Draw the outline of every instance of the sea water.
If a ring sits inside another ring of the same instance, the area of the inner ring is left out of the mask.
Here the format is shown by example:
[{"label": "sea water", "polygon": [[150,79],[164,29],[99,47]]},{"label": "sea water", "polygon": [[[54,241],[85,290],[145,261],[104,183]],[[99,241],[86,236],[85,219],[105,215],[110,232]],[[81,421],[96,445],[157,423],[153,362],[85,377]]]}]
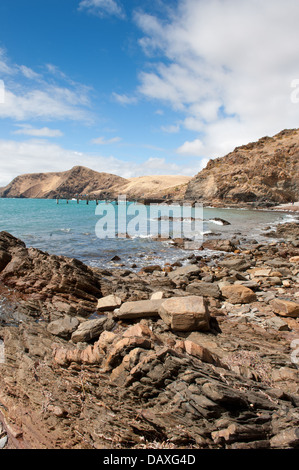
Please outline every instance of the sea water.
[{"label": "sea water", "polygon": [[[110,261],[116,254],[120,259],[119,264],[123,264],[129,268],[135,263],[139,267],[151,264],[158,264],[162,265],[166,262],[172,262],[190,255],[190,251],[182,249],[174,249],[170,242],[157,241],[145,233],[130,238],[99,238],[96,233],[96,227],[100,220],[99,209],[101,203],[97,206],[95,201],[80,201],[78,205],[76,200],[60,200],[58,204],[54,199],[0,199],[0,231],[6,231],[24,241],[28,247],[33,247],[49,253],[79,259],[89,265],[97,267],[111,267],[116,265]],[[208,238],[231,238],[235,233],[237,237],[254,238],[258,240],[265,239],[265,228],[272,227],[276,224],[292,220],[292,216],[284,213],[268,211],[204,208],[203,213],[202,235],[204,240]],[[222,225],[218,218],[228,221],[231,225]],[[119,232],[123,231],[121,226]]]}]

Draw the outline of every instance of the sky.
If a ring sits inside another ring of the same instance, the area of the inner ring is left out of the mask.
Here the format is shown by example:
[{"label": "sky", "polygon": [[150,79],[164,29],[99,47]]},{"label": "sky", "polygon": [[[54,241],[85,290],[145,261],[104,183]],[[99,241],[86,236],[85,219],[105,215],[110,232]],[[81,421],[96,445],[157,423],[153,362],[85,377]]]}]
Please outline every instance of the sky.
[{"label": "sky", "polygon": [[179,174],[192,176],[205,167],[209,159],[223,156],[238,146],[278,133],[285,128],[299,128],[299,0],[41,0],[0,0],[0,186],[4,186],[19,174],[36,172],[63,171],[78,165],[126,177]]}]

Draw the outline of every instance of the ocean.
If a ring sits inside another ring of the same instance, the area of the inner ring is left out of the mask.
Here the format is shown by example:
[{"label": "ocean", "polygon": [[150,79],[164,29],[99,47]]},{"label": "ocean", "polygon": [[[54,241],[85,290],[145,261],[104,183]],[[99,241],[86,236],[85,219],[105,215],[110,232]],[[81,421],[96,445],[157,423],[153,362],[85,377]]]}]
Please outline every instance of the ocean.
[{"label": "ocean", "polygon": [[[154,240],[146,230],[148,222],[144,222],[143,230],[137,231],[132,238],[99,238],[99,225],[103,226],[104,207],[115,210],[117,215],[118,208],[113,204],[106,207],[101,203],[97,206],[95,201],[89,201],[88,205],[82,200],[78,205],[76,200],[60,200],[58,205],[56,200],[32,199],[0,199],[0,231],[7,231],[25,242],[27,246],[33,247],[49,253],[78,259],[90,266],[104,268],[113,268],[123,265],[130,268],[136,264],[136,268],[148,265],[156,264],[163,265],[190,256],[190,251],[173,247],[171,242]],[[231,238],[235,233],[237,237],[253,238],[258,241],[269,240],[265,235],[265,228],[272,228],[277,224],[293,220],[293,216],[287,213],[268,211],[204,208],[202,216],[203,222],[199,231],[204,240],[211,238]],[[126,231],[116,225],[115,231],[119,233]],[[223,225],[218,219],[223,219],[231,225]],[[106,218],[108,225],[111,218],[108,211]],[[174,218],[172,225],[172,230],[176,223]],[[119,259],[111,261],[116,255]],[[126,207],[130,208],[130,203],[126,203]]]}]

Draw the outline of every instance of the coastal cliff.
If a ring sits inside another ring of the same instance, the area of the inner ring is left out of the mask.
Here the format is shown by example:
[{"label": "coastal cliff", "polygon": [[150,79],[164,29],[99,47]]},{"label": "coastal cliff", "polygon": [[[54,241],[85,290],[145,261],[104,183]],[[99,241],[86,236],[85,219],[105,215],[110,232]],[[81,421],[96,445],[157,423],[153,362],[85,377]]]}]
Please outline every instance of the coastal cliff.
[{"label": "coastal cliff", "polygon": [[185,195],[185,199],[192,200],[215,206],[232,205],[243,205],[268,206],[295,201],[299,200],[299,129],[283,131],[273,137],[265,137],[253,143],[239,147],[224,157],[210,160],[205,169],[198,173],[189,183]]}]

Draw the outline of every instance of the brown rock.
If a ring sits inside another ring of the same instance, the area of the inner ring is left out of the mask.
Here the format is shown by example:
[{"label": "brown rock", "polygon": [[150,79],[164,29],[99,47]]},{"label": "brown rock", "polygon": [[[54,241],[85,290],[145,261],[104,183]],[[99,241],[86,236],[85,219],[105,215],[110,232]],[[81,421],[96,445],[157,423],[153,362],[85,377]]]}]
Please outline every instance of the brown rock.
[{"label": "brown rock", "polygon": [[299,316],[299,304],[295,302],[279,299],[273,299],[270,303],[270,304],[272,308],[275,313],[281,316],[285,316],[294,318],[298,318]]},{"label": "brown rock", "polygon": [[185,351],[189,354],[200,359],[201,361],[212,364],[216,365],[220,365],[220,360],[206,348],[195,343],[191,341],[188,340],[184,342]]},{"label": "brown rock", "polygon": [[187,297],[174,297],[164,301],[159,309],[159,314],[162,319],[172,330],[176,331],[209,330],[209,314],[206,301],[200,296],[189,296]]},{"label": "brown rock", "polygon": [[221,289],[222,294],[230,303],[235,304],[243,304],[253,302],[256,300],[256,294],[250,289],[244,286],[240,285],[232,285],[230,286],[223,286]]}]

